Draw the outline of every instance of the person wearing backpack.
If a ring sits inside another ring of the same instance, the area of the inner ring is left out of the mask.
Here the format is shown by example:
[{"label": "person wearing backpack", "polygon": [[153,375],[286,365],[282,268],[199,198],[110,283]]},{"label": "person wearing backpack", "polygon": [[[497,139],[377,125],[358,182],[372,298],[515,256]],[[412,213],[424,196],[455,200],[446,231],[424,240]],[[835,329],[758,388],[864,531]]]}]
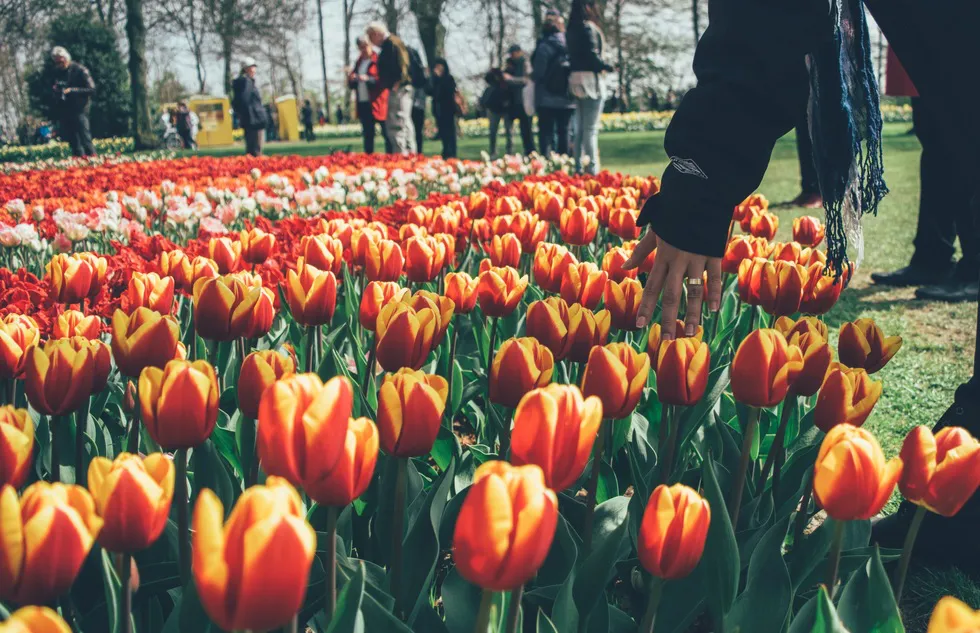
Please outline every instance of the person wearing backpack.
[{"label": "person wearing backpack", "polygon": [[562,154],[569,154],[569,124],[575,105],[568,92],[568,80],[570,69],[564,31],[564,22],[559,15],[548,15],[542,27],[542,36],[532,56],[532,79],[535,85],[535,103],[538,116],[539,138],[539,148],[542,155],[546,157],[553,151]]},{"label": "person wearing backpack", "polygon": [[[598,132],[606,92],[601,79],[605,73],[615,69],[603,60],[604,37],[598,23],[600,12],[595,0],[573,0],[566,35],[570,65],[569,88],[576,101],[576,120],[575,147],[576,171],[596,174],[599,170]],[[584,164],[584,157],[588,157],[588,165]]]},{"label": "person wearing backpack", "polygon": [[509,124],[515,119],[519,122],[524,154],[528,155],[535,151],[532,129],[531,118],[524,109],[523,92],[528,83],[531,73],[531,65],[520,45],[514,44],[508,48],[509,56],[505,63],[503,70],[503,77],[508,86],[510,95],[508,112],[506,116]]},{"label": "person wearing backpack", "polygon": [[483,76],[487,86],[480,99],[480,105],[486,110],[489,124],[489,153],[492,159],[496,159],[497,137],[500,124],[503,121],[506,145],[505,154],[512,154],[512,120],[508,118],[511,94],[500,68],[492,68]]},{"label": "person wearing backpack", "polygon": [[437,58],[433,66],[432,79],[429,85],[429,92],[432,97],[432,108],[438,130],[438,134],[443,146],[442,157],[446,159],[456,157],[457,153],[456,120],[459,107],[457,100],[458,91],[456,81],[450,72],[447,61],[443,58]]},{"label": "person wearing backpack", "polygon": [[393,153],[404,154],[414,154],[416,150],[415,128],[412,119],[412,111],[416,78],[412,76],[411,55],[408,48],[400,38],[388,32],[384,24],[375,21],[367,27],[366,34],[371,43],[380,49],[377,60],[378,82],[381,88],[389,90],[387,118],[385,127]]}]

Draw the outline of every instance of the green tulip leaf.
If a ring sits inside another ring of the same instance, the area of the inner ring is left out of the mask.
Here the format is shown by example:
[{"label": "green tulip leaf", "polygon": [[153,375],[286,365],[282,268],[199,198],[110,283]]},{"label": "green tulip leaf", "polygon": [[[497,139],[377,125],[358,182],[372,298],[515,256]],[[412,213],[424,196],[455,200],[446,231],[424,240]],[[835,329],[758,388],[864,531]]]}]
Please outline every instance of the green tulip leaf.
[{"label": "green tulip leaf", "polygon": [[838,606],[838,613],[849,630],[871,633],[905,633],[901,617],[889,579],[882,564],[880,551],[876,547],[871,557],[864,566],[855,571],[844,587]]},{"label": "green tulip leaf", "polygon": [[782,546],[789,522],[788,516],[767,530],[756,548],[750,560],[745,590],[739,595],[726,621],[726,630],[748,633],[781,633],[791,607],[793,592],[790,576],[782,555]]},{"label": "green tulip leaf", "polygon": [[357,566],[357,571],[354,576],[343,588],[337,598],[336,609],[332,619],[327,628],[326,633],[364,633],[365,629],[364,617],[360,610],[364,596],[365,586],[365,572],[363,563]]},{"label": "green tulip leaf", "polygon": [[704,588],[709,608],[716,622],[722,622],[734,604],[739,585],[740,573],[740,560],[738,546],[728,513],[726,500],[719,486],[715,463],[706,458],[702,468],[703,482],[705,497],[711,509],[711,520],[704,551],[700,565],[704,572]]}]

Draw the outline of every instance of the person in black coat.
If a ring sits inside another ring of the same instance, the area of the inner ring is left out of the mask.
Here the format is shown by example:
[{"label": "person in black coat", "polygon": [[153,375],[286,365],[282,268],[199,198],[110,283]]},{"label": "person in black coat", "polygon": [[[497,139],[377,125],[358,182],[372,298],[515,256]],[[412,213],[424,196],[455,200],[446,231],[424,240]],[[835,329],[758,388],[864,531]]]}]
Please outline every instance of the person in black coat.
[{"label": "person in black coat", "polygon": [[505,63],[503,70],[503,77],[509,89],[509,106],[507,114],[507,123],[510,124],[515,118],[518,122],[520,129],[524,154],[527,155],[535,151],[535,146],[533,138],[531,117],[527,113],[524,107],[523,92],[531,76],[531,65],[520,45],[514,44],[508,48],[509,56]]},{"label": "person in black coat", "polygon": [[567,48],[565,43],[564,22],[560,16],[554,15],[546,18],[542,28],[542,35],[532,56],[532,78],[535,84],[535,99],[539,131],[539,148],[542,155],[547,156],[553,151],[565,155],[569,154],[569,123],[574,112],[575,104],[568,92],[569,65]]},{"label": "person in black coat", "polygon": [[233,95],[232,106],[245,133],[246,154],[254,156],[261,156],[264,137],[263,133],[269,121],[261,99],[261,95],[255,83],[255,78],[257,65],[254,59],[246,58],[242,65],[241,74],[233,81]]},{"label": "person in black coat", "polygon": [[442,58],[437,58],[434,63],[428,92],[432,97],[432,110],[437,125],[439,137],[443,145],[442,158],[455,158],[457,154],[456,123],[457,109],[456,99],[457,87],[456,82],[449,70],[447,61]]},{"label": "person in black coat", "polygon": [[308,142],[315,142],[314,125],[314,111],[310,99],[305,99],[304,104],[301,110],[301,119],[304,126],[304,136]]},{"label": "person in black coat", "polygon": [[492,159],[496,158],[497,138],[500,122],[504,123],[505,143],[505,154],[511,154],[513,150],[512,145],[512,120],[508,115],[511,99],[511,92],[500,68],[492,68],[483,76],[487,86],[480,98],[480,104],[487,112],[489,127],[489,153]]},{"label": "person in black coat", "polygon": [[52,51],[52,59],[57,72],[57,81],[54,88],[55,111],[59,119],[59,133],[62,139],[70,145],[73,156],[92,156],[96,154],[89,126],[88,112],[91,96],[95,91],[95,84],[88,69],[84,66],[72,60],[67,50],[62,47],[55,47]]}]

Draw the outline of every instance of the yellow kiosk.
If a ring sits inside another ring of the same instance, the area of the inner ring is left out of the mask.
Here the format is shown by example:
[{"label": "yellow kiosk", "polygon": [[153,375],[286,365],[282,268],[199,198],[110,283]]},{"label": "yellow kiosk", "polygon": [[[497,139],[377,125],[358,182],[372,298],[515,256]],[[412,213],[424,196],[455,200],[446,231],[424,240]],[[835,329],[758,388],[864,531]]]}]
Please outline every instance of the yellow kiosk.
[{"label": "yellow kiosk", "polygon": [[188,107],[197,114],[200,122],[200,128],[196,140],[200,147],[231,145],[233,141],[233,130],[229,99],[225,97],[192,97],[188,102]]},{"label": "yellow kiosk", "polygon": [[278,116],[279,123],[278,125],[279,139],[285,141],[299,141],[299,125],[297,100],[294,95],[286,95],[275,100]]}]

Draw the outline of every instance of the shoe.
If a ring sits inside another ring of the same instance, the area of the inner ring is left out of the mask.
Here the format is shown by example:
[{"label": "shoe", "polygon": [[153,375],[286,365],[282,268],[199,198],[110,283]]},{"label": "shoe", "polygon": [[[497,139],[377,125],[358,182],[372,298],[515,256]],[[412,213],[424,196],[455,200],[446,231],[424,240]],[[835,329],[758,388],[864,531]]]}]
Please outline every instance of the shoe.
[{"label": "shoe", "polygon": [[794,199],[774,205],[777,208],[800,207],[810,209],[822,208],[823,202],[821,195],[818,193],[812,193],[801,192]]},{"label": "shoe", "polygon": [[915,289],[915,295],[917,299],[953,303],[968,301],[976,301],[980,292],[980,282],[975,281],[971,282],[955,281],[951,281],[946,283],[926,286]]},{"label": "shoe", "polygon": [[879,273],[872,273],[871,278],[874,283],[885,286],[916,286],[940,284],[949,281],[951,276],[951,269],[939,271],[919,266],[910,265],[891,272]]}]

